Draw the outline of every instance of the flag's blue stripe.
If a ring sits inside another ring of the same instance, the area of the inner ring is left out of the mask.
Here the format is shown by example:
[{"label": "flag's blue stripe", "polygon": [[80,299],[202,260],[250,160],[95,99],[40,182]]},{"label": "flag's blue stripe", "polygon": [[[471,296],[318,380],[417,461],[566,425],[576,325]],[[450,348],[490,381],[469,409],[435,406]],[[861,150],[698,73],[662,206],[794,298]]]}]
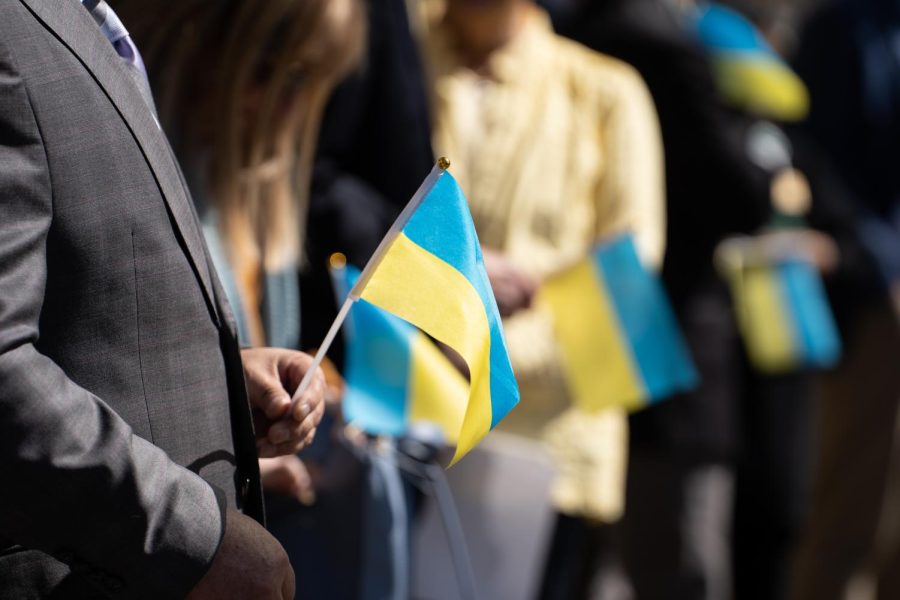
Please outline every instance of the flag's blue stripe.
[{"label": "flag's blue stripe", "polygon": [[[417,333],[417,329],[403,320],[377,308],[364,300],[359,300],[354,304],[349,316],[345,371],[345,389],[342,407],[347,421],[370,433],[384,435],[401,435],[406,431],[408,422],[408,394],[412,336]],[[345,270],[347,274],[347,289],[351,288],[359,273],[349,265]]]},{"label": "flag's blue stripe", "polygon": [[432,190],[415,212],[403,231],[413,242],[460,271],[476,290],[484,304],[490,329],[491,342],[490,353],[492,420],[492,429],[518,402],[518,390],[509,360],[500,322],[500,317],[483,264],[480,246],[471,218],[466,200],[453,177],[445,172],[441,176]]},{"label": "flag's blue stripe", "polygon": [[769,57],[778,60],[777,56],[753,24],[737,12],[725,7],[715,6],[706,6],[697,9],[695,13],[695,23],[697,32],[703,45],[715,51],[722,51],[739,52]]},{"label": "flag's blue stripe", "polygon": [[642,267],[631,236],[624,236],[595,249],[594,263],[610,294],[622,328],[631,345],[631,350],[646,389],[649,403],[655,402],[680,391],[692,388],[697,384],[698,377],[672,311],[661,284]]},{"label": "flag's blue stripe", "polygon": [[829,307],[826,302],[826,295],[820,280],[810,264],[796,260],[786,262],[778,267],[783,291],[786,297],[786,307],[790,312],[794,326],[794,335],[803,356],[799,357],[804,365],[817,367],[829,367],[836,363],[841,353],[840,338]]}]

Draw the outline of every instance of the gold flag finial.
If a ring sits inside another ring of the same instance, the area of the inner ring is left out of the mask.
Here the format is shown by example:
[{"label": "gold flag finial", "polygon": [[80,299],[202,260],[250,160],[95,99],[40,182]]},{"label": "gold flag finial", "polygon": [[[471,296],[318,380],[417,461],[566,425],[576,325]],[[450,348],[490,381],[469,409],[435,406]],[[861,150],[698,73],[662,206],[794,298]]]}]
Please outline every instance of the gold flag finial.
[{"label": "gold flag finial", "polygon": [[337,252],[330,255],[329,260],[329,266],[333,269],[337,270],[342,269],[346,266],[347,260],[345,255],[339,252]]},{"label": "gold flag finial", "polygon": [[442,170],[445,171],[449,168],[451,164],[449,159],[445,157],[440,157],[437,162],[438,167]]}]

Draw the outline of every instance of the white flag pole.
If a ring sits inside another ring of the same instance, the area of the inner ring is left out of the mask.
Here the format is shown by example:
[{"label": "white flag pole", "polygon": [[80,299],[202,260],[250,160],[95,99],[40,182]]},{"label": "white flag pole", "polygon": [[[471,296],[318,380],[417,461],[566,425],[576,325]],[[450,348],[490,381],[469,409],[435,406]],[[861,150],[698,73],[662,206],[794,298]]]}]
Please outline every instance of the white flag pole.
[{"label": "white flag pole", "polygon": [[400,214],[374,252],[348,295],[324,339],[317,351],[312,364],[305,374],[300,384],[292,397],[291,409],[288,414],[292,414],[295,404],[310,385],[315,372],[323,360],[354,303],[359,299],[372,274],[379,265],[393,242],[409,221],[415,211],[433,188],[441,176],[450,166],[450,162],[446,157],[441,157]]}]

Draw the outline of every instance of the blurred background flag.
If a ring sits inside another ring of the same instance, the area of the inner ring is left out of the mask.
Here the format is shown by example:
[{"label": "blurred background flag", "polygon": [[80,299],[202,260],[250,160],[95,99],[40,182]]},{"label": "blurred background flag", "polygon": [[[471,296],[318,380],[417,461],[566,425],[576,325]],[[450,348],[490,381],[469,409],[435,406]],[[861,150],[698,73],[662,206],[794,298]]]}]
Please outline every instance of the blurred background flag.
[{"label": "blurred background flag", "polygon": [[712,3],[702,3],[695,10],[693,15],[696,31],[713,64],[716,82],[725,100],[737,107],[762,117],[785,121],[796,121],[805,118],[809,108],[809,94],[803,82],[769,45],[763,36],[751,22],[734,10]]},{"label": "blurred background flag", "polygon": [[597,246],[588,258],[548,281],[541,290],[541,299],[553,312],[555,329],[562,356],[563,367],[574,398],[586,410],[597,410],[615,406],[635,410],[697,385],[698,375],[661,283],[641,265],[632,235],[624,235]]},{"label": "blurred background flag", "polygon": [[765,373],[783,373],[805,368],[827,368],[836,364],[842,353],[840,337],[820,276],[813,265],[799,254],[777,248],[765,250],[762,240],[738,238],[724,241],[717,253],[717,263],[730,285],[740,330],[750,360],[757,369]]},{"label": "blurred background flag", "polygon": [[[407,321],[456,352],[466,364],[470,381],[466,405],[453,462],[457,461],[473,447],[519,402],[519,391],[510,363],[497,307],[484,266],[480,246],[465,198],[453,177],[446,170],[450,162],[442,158],[404,209],[354,284],[317,356],[317,361],[328,348],[342,322],[355,302],[362,299]],[[301,382],[298,392],[303,390],[307,382]]]},{"label": "blurred background flag", "polygon": [[[457,444],[468,397],[468,383],[451,362],[425,334],[405,321],[363,300],[358,300],[351,310],[344,331],[346,342],[345,386],[343,400],[343,411],[348,422],[371,434],[397,436],[405,434],[411,424],[424,422],[439,426],[449,444]],[[331,261],[331,273],[336,293],[342,300],[359,278],[359,271],[352,266],[347,266],[342,256],[336,254]]]}]

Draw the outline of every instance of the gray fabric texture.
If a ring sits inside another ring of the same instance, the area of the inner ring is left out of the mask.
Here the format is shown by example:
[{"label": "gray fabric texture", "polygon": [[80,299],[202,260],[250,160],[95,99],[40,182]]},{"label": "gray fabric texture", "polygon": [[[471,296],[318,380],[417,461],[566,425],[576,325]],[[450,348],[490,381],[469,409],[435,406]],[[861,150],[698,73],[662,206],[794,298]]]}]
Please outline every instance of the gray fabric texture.
[{"label": "gray fabric texture", "polygon": [[127,68],[82,6],[76,0],[0,0],[0,480],[0,598],[67,597],[65,590],[94,589],[99,597],[182,598],[205,572],[220,542],[223,506],[242,506],[245,512],[262,520],[255,449],[233,320],[203,242],[195,212],[167,142]]}]

